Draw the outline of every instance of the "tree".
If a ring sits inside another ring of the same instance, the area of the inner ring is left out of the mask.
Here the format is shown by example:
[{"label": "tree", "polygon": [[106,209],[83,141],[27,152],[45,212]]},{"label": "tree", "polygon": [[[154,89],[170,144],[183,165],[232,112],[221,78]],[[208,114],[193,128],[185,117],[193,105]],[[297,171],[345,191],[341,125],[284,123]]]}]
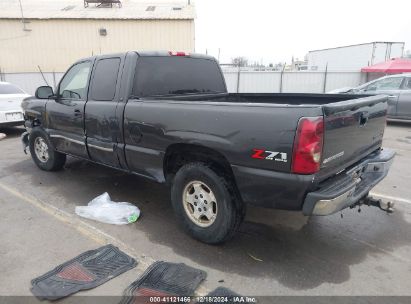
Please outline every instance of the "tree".
[{"label": "tree", "polygon": [[236,58],[232,58],[231,63],[232,61],[232,64],[236,66],[243,67],[248,65],[248,59],[245,57],[234,57]]}]

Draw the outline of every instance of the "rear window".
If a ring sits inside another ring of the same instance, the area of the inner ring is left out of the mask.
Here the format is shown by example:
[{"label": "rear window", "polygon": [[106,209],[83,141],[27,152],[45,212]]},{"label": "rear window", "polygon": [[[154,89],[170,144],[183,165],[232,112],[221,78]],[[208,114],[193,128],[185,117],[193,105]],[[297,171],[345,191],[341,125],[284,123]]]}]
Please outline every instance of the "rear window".
[{"label": "rear window", "polygon": [[142,97],[149,96],[160,96],[178,94],[218,93],[226,92],[223,78],[217,63],[212,60],[186,57],[170,56],[168,57],[142,57],[138,60],[134,82],[133,95]]},{"label": "rear window", "polygon": [[25,92],[16,86],[12,84],[1,84],[0,82],[0,94],[25,94]]}]

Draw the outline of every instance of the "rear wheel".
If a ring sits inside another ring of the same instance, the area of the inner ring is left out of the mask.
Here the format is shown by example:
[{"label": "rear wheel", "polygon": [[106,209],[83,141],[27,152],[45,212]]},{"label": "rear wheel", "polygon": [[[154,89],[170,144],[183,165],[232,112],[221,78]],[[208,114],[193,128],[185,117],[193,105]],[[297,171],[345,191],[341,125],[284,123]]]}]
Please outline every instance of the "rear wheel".
[{"label": "rear wheel", "polygon": [[55,151],[53,146],[46,132],[40,128],[37,127],[32,130],[29,137],[29,146],[31,155],[33,160],[38,167],[43,170],[48,171],[53,171],[60,170],[64,165],[66,161],[66,155],[59,152]]},{"label": "rear wheel", "polygon": [[174,179],[171,190],[171,197],[174,210],[183,227],[192,237],[206,243],[213,244],[221,243],[231,238],[237,230],[243,218],[243,211],[241,202],[227,179],[218,174],[209,167],[201,163],[190,163],[180,168]]}]

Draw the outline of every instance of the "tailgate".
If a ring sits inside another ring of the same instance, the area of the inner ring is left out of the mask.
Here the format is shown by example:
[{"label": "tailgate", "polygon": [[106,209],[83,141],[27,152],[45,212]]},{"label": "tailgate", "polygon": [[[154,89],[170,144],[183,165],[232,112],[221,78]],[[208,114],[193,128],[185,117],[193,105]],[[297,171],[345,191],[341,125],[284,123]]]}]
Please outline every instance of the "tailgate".
[{"label": "tailgate", "polygon": [[387,103],[387,97],[383,95],[366,97],[360,96],[356,99],[327,104],[323,106],[325,131],[324,136],[324,142],[322,162],[320,174],[324,178],[340,171],[360,160],[381,146],[386,123]]}]

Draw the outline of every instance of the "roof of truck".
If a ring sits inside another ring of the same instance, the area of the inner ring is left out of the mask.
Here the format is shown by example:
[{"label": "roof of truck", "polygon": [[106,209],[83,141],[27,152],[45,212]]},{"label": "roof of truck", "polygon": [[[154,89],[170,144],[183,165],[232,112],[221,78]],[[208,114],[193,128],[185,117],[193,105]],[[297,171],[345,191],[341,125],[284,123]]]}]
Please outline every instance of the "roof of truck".
[{"label": "roof of truck", "polygon": [[[112,53],[97,55],[81,58],[74,62],[72,63],[75,64],[83,61],[90,60],[94,60],[95,58],[110,57],[123,56],[128,53],[135,53],[139,55],[137,56],[144,57],[168,57],[177,56],[169,53],[174,53],[176,52],[166,51],[130,51],[128,52],[116,53]],[[212,56],[196,53],[184,53],[187,55],[181,57],[204,59],[212,60],[217,62],[216,58]]]},{"label": "roof of truck", "polygon": [[[163,56],[171,56],[174,55],[169,53],[176,53],[173,51],[135,51],[137,52],[139,56],[144,57]],[[181,52],[181,53],[185,53],[187,57],[196,58],[212,59],[214,60],[216,59],[212,56],[207,55],[198,53]]]},{"label": "roof of truck", "polygon": [[143,57],[152,57],[177,56],[173,53],[179,52],[177,53],[182,53],[186,54],[181,57],[200,58],[216,60],[215,57],[203,54],[197,53],[182,52],[174,51],[168,51],[162,50],[154,51],[156,50],[149,51],[145,51],[131,50],[133,51],[118,53],[112,53],[97,55],[85,58],[80,59],[80,60],[84,60],[92,58],[96,58],[110,56],[121,56],[130,52],[134,52],[138,54],[138,56]]},{"label": "roof of truck", "polygon": [[91,2],[86,9],[82,0],[21,0],[22,5],[20,8],[19,0],[2,0],[0,3],[0,18],[7,19],[21,19],[22,15],[21,8],[25,19],[130,19],[134,20],[145,19],[195,19],[195,11],[193,3],[187,4],[191,1],[177,0],[120,0],[122,4],[121,8],[115,4],[111,7],[99,7]]}]

